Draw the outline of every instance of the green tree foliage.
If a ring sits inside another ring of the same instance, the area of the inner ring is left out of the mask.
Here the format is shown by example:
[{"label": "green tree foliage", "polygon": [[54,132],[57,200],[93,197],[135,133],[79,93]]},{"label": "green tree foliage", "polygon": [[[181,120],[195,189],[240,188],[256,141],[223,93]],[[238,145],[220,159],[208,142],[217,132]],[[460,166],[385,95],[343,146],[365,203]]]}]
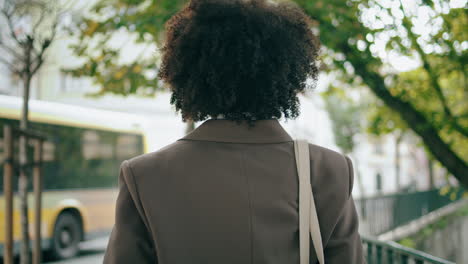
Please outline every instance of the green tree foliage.
[{"label": "green tree foliage", "polygon": [[397,113],[390,109],[380,102],[376,101],[372,106],[367,108],[367,113],[366,111],[368,121],[367,123],[366,132],[379,136],[397,132],[398,133],[403,133],[408,131],[409,129],[405,122],[401,118]]},{"label": "green tree foliage", "polygon": [[[102,95],[106,93],[111,93],[125,95],[138,93],[146,95],[151,95],[161,87],[156,78],[156,73],[158,62],[158,55],[154,47],[158,45],[162,39],[164,24],[175,12],[181,8],[186,1],[161,1],[157,0],[147,1],[119,0],[101,0],[89,10],[89,14],[82,19],[69,32],[79,40],[72,46],[75,55],[86,60],[80,67],[72,69],[64,69],[75,77],[84,76],[92,77],[95,83],[100,87],[100,91],[94,95]],[[145,46],[131,62],[121,63],[121,47],[113,45],[118,34],[127,38],[123,44],[135,44]]]},{"label": "green tree foliage", "polygon": [[[324,48],[323,69],[341,74],[343,81],[352,86],[365,86],[410,129],[421,138],[430,153],[464,185],[468,186],[468,167],[466,157],[455,145],[466,144],[468,136],[468,118],[465,62],[467,57],[466,47],[467,33],[464,27],[468,21],[466,8],[450,6],[451,1],[425,0],[405,5],[398,0],[295,0],[311,17]],[[102,88],[101,92],[125,94],[134,93],[140,90],[155,90],[159,88],[154,74],[147,74],[157,68],[157,56],[147,59],[137,58],[131,63],[119,64],[119,49],[108,47],[113,35],[122,31],[131,33],[139,43],[160,43],[164,22],[185,4],[187,0],[157,0],[145,1],[123,0],[100,0],[75,30],[80,41],[74,48],[77,55],[85,59],[84,66],[72,71],[76,76],[91,76]],[[403,57],[419,61],[421,66],[416,70],[403,74],[393,67],[389,57]],[[421,13],[426,14],[425,31],[420,31]],[[385,50],[378,49],[384,43]],[[451,79],[452,74],[459,77]]]},{"label": "green tree foliage", "polygon": [[[412,8],[405,6],[399,1],[339,1],[316,1],[296,0],[316,22],[321,41],[325,48],[324,62],[328,71],[342,72],[343,80],[350,84],[358,86],[364,85],[399,118],[394,118],[395,126],[399,119],[420,137],[432,155],[456,177],[463,185],[468,186],[468,169],[466,157],[455,145],[466,144],[468,137],[468,109],[465,103],[467,99],[466,80],[466,70],[463,63],[467,55],[466,48],[462,44],[466,39],[466,33],[461,28],[467,19],[466,9],[451,7],[448,1],[426,1],[415,3]],[[419,61],[421,65],[418,69],[404,74],[393,68],[388,57],[405,56]],[[425,27],[429,28],[428,32],[417,31],[422,27],[416,27],[415,23],[421,23],[417,12],[428,14]],[[450,81],[444,78],[448,74],[454,74],[461,77]],[[385,50],[378,50],[379,42],[385,44]]]},{"label": "green tree foliage", "polygon": [[[460,157],[468,157],[468,140],[451,126],[447,126],[447,121],[445,115],[441,109],[440,101],[435,100],[436,96],[433,89],[431,89],[428,74],[420,68],[414,70],[402,73],[397,76],[395,84],[390,89],[391,93],[401,95],[405,100],[410,101],[416,106],[430,116],[429,121],[438,129],[441,136]],[[377,103],[374,107],[370,108],[368,114],[369,119],[368,130],[371,134],[381,135],[395,132],[400,133],[408,132],[409,128],[398,113],[390,109],[385,105]],[[462,103],[462,99],[466,100],[466,92],[462,85],[464,76],[457,71],[447,71],[443,70],[439,78],[447,99],[448,105],[452,105],[455,111],[460,113],[467,112],[467,105]]]}]

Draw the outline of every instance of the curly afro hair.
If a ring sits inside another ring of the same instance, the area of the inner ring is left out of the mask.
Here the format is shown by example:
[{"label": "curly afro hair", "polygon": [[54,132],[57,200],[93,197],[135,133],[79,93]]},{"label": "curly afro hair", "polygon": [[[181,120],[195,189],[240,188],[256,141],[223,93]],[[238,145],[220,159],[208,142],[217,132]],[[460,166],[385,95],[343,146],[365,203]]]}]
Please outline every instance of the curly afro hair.
[{"label": "curly afro hair", "polygon": [[296,94],[316,84],[318,72],[317,58],[320,44],[311,30],[311,20],[301,9],[291,2],[274,3],[264,0],[192,0],[166,23],[166,39],[161,49],[162,61],[158,74],[159,78],[170,86],[172,91],[171,102],[182,115],[182,119],[197,121],[221,116],[229,120],[246,120],[250,122],[261,119],[284,118],[296,118],[299,113],[299,102]]}]

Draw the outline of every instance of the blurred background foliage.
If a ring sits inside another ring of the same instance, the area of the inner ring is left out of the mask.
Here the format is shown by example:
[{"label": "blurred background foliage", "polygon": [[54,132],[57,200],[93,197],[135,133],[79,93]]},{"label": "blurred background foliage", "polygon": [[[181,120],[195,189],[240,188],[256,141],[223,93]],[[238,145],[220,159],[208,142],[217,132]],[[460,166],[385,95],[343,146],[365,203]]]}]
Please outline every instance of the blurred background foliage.
[{"label": "blurred background foliage", "polygon": [[[343,124],[333,124],[347,131],[338,143],[345,153],[353,149],[353,135],[363,130],[378,136],[390,133],[406,134],[411,133],[417,136],[435,161],[446,168],[463,186],[468,187],[468,91],[466,81],[467,41],[468,33],[465,27],[468,21],[466,1],[456,6],[451,1],[439,0],[429,0],[413,1],[409,4],[400,0],[315,0],[294,0],[313,20],[313,29],[318,35],[322,44],[322,70],[334,78],[332,85],[324,95],[331,118]],[[77,76],[89,76],[103,89],[97,94],[112,93],[125,95],[135,93],[152,95],[164,86],[156,80],[158,57],[155,47],[160,46],[164,36],[164,23],[186,4],[187,0],[100,0],[83,19],[70,29],[70,33],[79,39],[73,46],[74,53],[85,60],[81,67],[66,70]],[[112,46],[112,38],[123,32],[129,33],[133,38],[128,40],[147,46],[137,56],[127,63],[121,63],[123,49]],[[393,61],[394,57],[416,66],[401,70]],[[358,91],[362,96],[357,100],[348,100],[352,91]],[[349,111],[335,108],[347,99]],[[367,120],[363,123],[356,120],[355,116],[368,116]],[[420,17],[421,9],[429,16]]]}]

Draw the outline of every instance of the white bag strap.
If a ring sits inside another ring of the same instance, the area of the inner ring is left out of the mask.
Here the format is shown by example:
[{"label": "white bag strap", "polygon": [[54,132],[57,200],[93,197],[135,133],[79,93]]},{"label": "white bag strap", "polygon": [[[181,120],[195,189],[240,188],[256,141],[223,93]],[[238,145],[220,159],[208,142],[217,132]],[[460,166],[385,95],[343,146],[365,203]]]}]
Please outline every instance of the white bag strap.
[{"label": "white bag strap", "polygon": [[300,256],[300,264],[309,264],[309,252],[310,248],[309,239],[309,232],[312,239],[315,251],[320,264],[325,264],[321,234],[312,190],[310,180],[310,169],[309,146],[307,141],[303,140],[294,140],[294,146],[296,163],[299,181],[299,222]]}]

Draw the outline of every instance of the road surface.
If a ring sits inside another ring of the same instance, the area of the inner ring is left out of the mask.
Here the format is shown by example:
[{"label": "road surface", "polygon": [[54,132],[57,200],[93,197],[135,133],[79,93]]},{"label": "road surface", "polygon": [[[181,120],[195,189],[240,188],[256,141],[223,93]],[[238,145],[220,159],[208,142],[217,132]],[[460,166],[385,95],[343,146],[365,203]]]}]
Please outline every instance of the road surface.
[{"label": "road surface", "polygon": [[75,258],[67,260],[51,262],[45,262],[48,264],[102,264],[104,255],[104,252],[108,241],[108,237],[104,238],[88,241],[81,243],[80,248],[81,248],[79,256]]}]

